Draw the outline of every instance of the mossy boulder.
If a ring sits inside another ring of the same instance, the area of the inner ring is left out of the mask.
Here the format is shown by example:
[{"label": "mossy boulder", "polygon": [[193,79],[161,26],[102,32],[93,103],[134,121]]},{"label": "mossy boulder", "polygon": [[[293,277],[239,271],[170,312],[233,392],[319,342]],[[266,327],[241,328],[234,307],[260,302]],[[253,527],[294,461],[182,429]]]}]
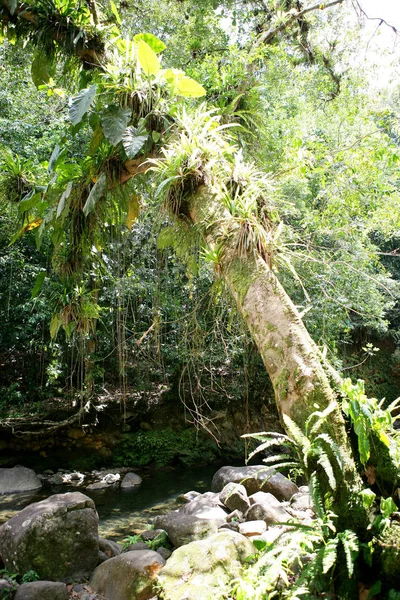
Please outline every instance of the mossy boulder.
[{"label": "mossy boulder", "polygon": [[163,515],[157,516],[154,522],[155,528],[159,528],[166,531],[170,540],[175,547],[186,545],[194,541],[204,539],[217,533],[218,527],[224,523],[226,519],[218,519],[220,520],[200,518],[196,516],[182,513],[183,512],[174,511]]},{"label": "mossy boulder", "polygon": [[246,538],[238,533],[226,530],[218,533],[206,539],[192,542],[175,550],[164,568],[160,571],[159,579],[162,589],[161,597],[165,600],[212,600],[224,597],[232,580],[240,575],[246,558],[255,553],[254,545]]},{"label": "mossy boulder", "polygon": [[31,570],[36,571],[42,580],[69,582],[83,581],[88,577],[97,565],[99,548],[98,531],[98,517],[94,503],[90,498],[80,492],[53,495],[44,500],[30,505],[8,521],[0,529],[0,553],[8,570],[21,575]]},{"label": "mossy boulder", "polygon": [[165,561],[159,553],[149,550],[136,550],[121,554],[108,560],[97,567],[94,572],[90,581],[91,588],[97,593],[111,600],[147,600],[153,597],[155,593],[154,588],[156,581],[156,577],[161,568],[165,565]]}]

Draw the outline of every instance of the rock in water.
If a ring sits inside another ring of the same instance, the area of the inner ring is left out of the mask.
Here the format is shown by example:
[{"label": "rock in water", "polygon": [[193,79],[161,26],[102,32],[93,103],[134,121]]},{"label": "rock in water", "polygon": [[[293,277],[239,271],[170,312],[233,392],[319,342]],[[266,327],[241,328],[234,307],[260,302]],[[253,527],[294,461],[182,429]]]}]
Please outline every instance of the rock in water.
[{"label": "rock in water", "polygon": [[231,531],[222,531],[204,540],[196,541],[175,550],[164,568],[160,571],[159,580],[162,586],[164,600],[213,600],[224,597],[231,580],[239,576],[242,571],[242,566],[246,559],[255,552],[253,544],[243,536]]},{"label": "rock in water", "polygon": [[68,600],[68,595],[67,586],[63,583],[59,582],[45,581],[36,581],[22,584],[18,589],[13,600]]},{"label": "rock in water", "polygon": [[121,484],[121,489],[126,489],[124,490],[132,489],[138,486],[142,483],[142,478],[138,475],[132,472],[128,472],[124,477]]},{"label": "rock in water", "polygon": [[42,483],[34,471],[26,467],[21,466],[17,466],[13,468],[0,468],[0,494],[6,494],[20,492],[24,492],[41,489]]},{"label": "rock in water", "polygon": [[165,565],[165,561],[159,553],[149,550],[139,550],[125,553],[110,559],[98,566],[95,570],[90,581],[91,588],[97,593],[111,600],[147,600],[151,598],[155,595],[154,586],[158,572]]},{"label": "rock in water", "polygon": [[298,487],[284,476],[273,469],[264,465],[252,465],[254,466],[238,467],[225,466],[219,469],[214,475],[211,486],[213,491],[217,492],[222,490],[229,482],[239,483],[243,485],[249,495],[261,491],[272,493],[278,500],[289,500],[294,494],[298,492]]},{"label": "rock in water", "polygon": [[78,492],[54,495],[44,500],[30,505],[8,521],[0,529],[0,553],[8,570],[22,574],[30,570],[36,571],[41,579],[53,581],[76,582],[81,581],[88,577],[97,565],[99,548],[98,533],[98,517],[94,503],[90,498]]}]

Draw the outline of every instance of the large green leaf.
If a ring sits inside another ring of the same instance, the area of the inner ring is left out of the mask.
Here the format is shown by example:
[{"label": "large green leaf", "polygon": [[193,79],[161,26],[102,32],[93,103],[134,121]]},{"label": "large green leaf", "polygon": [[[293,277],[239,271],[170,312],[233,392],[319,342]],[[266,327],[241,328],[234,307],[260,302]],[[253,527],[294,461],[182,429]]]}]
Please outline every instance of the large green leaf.
[{"label": "large green leaf", "polygon": [[40,203],[42,196],[41,192],[36,192],[34,191],[28,195],[19,203],[19,207],[18,207],[20,214],[22,214],[29,211]]},{"label": "large green leaf", "polygon": [[160,63],[158,58],[156,54],[152,49],[145,41],[141,39],[138,43],[138,57],[139,63],[142,69],[146,75],[156,75],[160,70]]},{"label": "large green leaf", "polygon": [[41,85],[47,84],[54,71],[54,65],[50,63],[48,58],[45,53],[41,51],[37,51],[34,56],[31,66],[31,71],[32,79],[34,84],[37,88]]},{"label": "large green leaf", "polygon": [[175,87],[175,93],[182,96],[195,98],[205,96],[207,91],[198,83],[193,79],[187,76],[179,77]]},{"label": "large green leaf", "polygon": [[161,40],[152,34],[148,33],[141,33],[136,35],[135,35],[133,39],[137,44],[141,39],[148,44],[153,51],[157,54],[165,50],[166,46]]},{"label": "large green leaf", "polygon": [[107,109],[103,114],[101,122],[105,138],[115,147],[121,140],[131,117],[131,109],[112,106]]},{"label": "large green leaf", "polygon": [[106,190],[107,180],[105,173],[102,173],[92,188],[90,192],[86,202],[83,208],[84,215],[87,216],[93,211],[98,201],[103,195]]},{"label": "large green leaf", "polygon": [[93,85],[80,91],[76,96],[70,99],[69,117],[72,124],[76,125],[80,123],[84,115],[86,114],[94,100],[96,93],[97,86],[94,83]]},{"label": "large green leaf", "polygon": [[163,71],[162,75],[166,82],[173,87],[173,92],[174,94],[186,97],[201,97],[206,95],[206,90],[198,83],[193,79],[185,75],[184,71],[176,69],[170,68]]},{"label": "large green leaf", "polygon": [[32,290],[31,295],[31,299],[34,299],[38,294],[39,293],[45,279],[46,275],[46,271],[41,271],[38,275],[36,279],[35,284]]},{"label": "large green leaf", "polygon": [[130,159],[134,158],[143,147],[146,142],[148,138],[148,135],[139,134],[138,129],[132,126],[126,129],[123,136],[123,145],[125,149],[127,155]]}]

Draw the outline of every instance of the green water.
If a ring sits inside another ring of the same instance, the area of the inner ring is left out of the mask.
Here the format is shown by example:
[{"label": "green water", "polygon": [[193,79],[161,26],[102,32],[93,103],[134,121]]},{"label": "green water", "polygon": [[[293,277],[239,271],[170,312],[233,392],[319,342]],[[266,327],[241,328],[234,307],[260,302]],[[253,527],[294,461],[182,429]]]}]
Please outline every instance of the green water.
[{"label": "green water", "polygon": [[43,499],[55,493],[62,493],[72,491],[79,491],[94,499],[99,516],[99,532],[100,536],[120,541],[128,535],[133,534],[134,530],[141,530],[146,529],[156,515],[165,513],[181,506],[176,497],[192,489],[201,492],[210,490],[212,477],[218,467],[208,467],[177,469],[165,471],[155,471],[151,474],[143,475],[143,482],[137,489],[130,491],[123,491],[116,487],[111,486],[103,490],[87,490],[82,486],[52,486],[43,487],[37,494],[16,494],[0,496],[0,524],[16,514],[29,504]]}]

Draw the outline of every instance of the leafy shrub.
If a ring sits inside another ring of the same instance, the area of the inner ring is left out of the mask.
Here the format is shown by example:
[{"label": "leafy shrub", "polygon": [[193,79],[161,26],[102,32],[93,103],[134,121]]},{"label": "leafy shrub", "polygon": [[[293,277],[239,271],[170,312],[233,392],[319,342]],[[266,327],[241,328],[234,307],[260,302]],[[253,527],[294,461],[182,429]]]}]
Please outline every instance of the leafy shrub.
[{"label": "leafy shrub", "polygon": [[191,429],[180,431],[169,429],[154,431],[140,431],[133,433],[125,434],[123,439],[114,457],[115,463],[119,466],[129,466],[133,465],[142,466],[154,463],[158,468],[179,462],[187,466],[211,463],[218,456],[218,448],[214,442],[203,436],[199,435],[197,431]]}]

